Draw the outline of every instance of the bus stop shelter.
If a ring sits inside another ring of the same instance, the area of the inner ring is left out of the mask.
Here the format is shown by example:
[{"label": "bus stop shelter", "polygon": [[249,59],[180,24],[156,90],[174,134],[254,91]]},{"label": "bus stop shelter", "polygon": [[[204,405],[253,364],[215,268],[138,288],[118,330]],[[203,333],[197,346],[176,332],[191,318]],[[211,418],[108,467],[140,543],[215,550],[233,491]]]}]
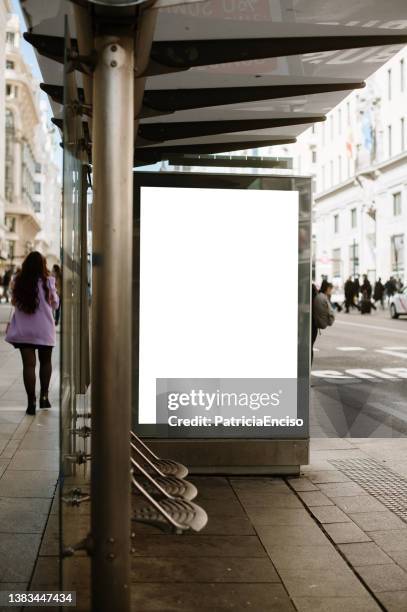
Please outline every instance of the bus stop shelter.
[{"label": "bus stop shelter", "polygon": [[[316,0],[237,2],[210,0],[62,0],[52,3],[24,0],[22,4],[28,30],[25,36],[37,52],[44,82],[41,86],[50,98],[56,124],[61,128],[64,157],[63,238],[63,308],[61,414],[61,556],[68,562],[71,555],[87,553],[92,557],[92,610],[130,610],[131,483],[146,492],[129,468],[135,468],[134,451],[148,460],[144,476],[148,481],[161,453],[170,473],[172,468],[180,481],[186,473],[167,453],[194,459],[178,442],[155,441],[153,455],[134,431],[130,444],[132,392],[134,365],[133,241],[134,237],[133,184],[135,168],[185,156],[220,154],[295,142],[300,133],[323,118],[350,91],[364,86],[363,80],[407,43],[404,0],[379,3],[374,0],[333,2]],[[268,463],[279,469],[307,462],[308,441],[306,437],[269,440]],[[75,540],[76,509],[89,502],[91,509],[91,529],[86,539]],[[79,465],[89,466],[90,493],[76,490]],[[188,506],[197,521],[201,529],[207,519],[198,507]],[[223,442],[219,440],[206,457],[220,456]],[[92,252],[91,305],[88,252]],[[155,511],[161,505],[150,495]],[[249,459],[241,454],[242,469]],[[167,519],[174,518],[166,505]],[[257,452],[250,459],[255,468]]]}]

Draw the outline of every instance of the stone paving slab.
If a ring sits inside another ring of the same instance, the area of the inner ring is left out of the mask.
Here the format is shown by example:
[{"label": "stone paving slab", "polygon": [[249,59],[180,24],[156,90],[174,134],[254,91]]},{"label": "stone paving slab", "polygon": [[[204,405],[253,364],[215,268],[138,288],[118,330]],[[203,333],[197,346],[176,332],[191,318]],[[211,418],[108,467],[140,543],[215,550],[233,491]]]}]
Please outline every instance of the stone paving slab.
[{"label": "stone paving slab", "polygon": [[212,610],[221,611],[250,609],[261,612],[294,612],[294,607],[284,588],[281,584],[227,584],[223,583],[195,584],[192,590],[190,585],[151,583],[139,584],[132,591],[132,605],[134,610],[143,610],[143,612],[198,612]]},{"label": "stone paving slab", "polygon": [[364,581],[371,589],[375,593],[391,591],[398,591],[407,590],[407,573],[396,564],[392,563],[390,564],[370,565],[356,566],[357,571]]},{"label": "stone paving slab", "polygon": [[373,599],[367,595],[363,597],[294,597],[293,600],[294,604],[298,611],[303,612],[377,612],[381,609]]},{"label": "stone paving slab", "polygon": [[378,594],[378,598],[384,607],[387,612],[405,612],[407,609],[407,590],[402,591],[388,592],[382,592]]},{"label": "stone paving slab", "polygon": [[341,509],[333,505],[327,506],[311,506],[310,511],[320,524],[339,523],[344,523],[352,521]]},{"label": "stone paving slab", "polygon": [[243,563],[241,558],[231,557],[222,558],[218,557],[200,557],[200,564],[195,564],[191,572],[191,560],[177,557],[136,557],[132,556],[133,583],[146,582],[162,582],[175,583],[179,582],[192,583],[198,582],[203,583],[227,582],[238,583],[264,583],[275,582],[280,583],[280,579],[270,559],[266,558],[246,557]]},{"label": "stone paving slab", "polygon": [[385,553],[373,542],[364,542],[360,543],[352,543],[340,544],[339,548],[348,561],[353,567],[367,565],[379,565],[392,563],[392,558]]},{"label": "stone paving slab", "polygon": [[348,567],[339,572],[337,569],[313,569],[305,568],[293,570],[291,569],[283,569],[279,570],[280,577],[292,597],[314,596],[312,597],[337,597],[345,593],[349,596],[364,596],[366,592],[365,588]]},{"label": "stone paving slab", "polygon": [[345,523],[333,523],[325,525],[325,531],[335,543],[339,544],[363,542],[367,542],[371,540],[368,535],[361,530],[358,526],[351,522],[347,522]]}]

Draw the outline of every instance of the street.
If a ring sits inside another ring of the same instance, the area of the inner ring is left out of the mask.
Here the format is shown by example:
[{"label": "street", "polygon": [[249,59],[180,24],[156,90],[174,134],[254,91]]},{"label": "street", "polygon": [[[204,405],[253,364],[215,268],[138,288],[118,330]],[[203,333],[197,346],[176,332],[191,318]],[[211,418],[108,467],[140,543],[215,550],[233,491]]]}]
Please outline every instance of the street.
[{"label": "street", "polygon": [[378,437],[382,438],[405,436],[407,432],[407,318],[391,319],[387,310],[378,310],[370,315],[362,315],[355,310],[349,314],[341,313],[336,315],[335,324],[318,335],[315,345],[314,363],[312,368],[311,385],[311,411],[310,420],[311,436],[318,437],[334,436],[359,438]]}]

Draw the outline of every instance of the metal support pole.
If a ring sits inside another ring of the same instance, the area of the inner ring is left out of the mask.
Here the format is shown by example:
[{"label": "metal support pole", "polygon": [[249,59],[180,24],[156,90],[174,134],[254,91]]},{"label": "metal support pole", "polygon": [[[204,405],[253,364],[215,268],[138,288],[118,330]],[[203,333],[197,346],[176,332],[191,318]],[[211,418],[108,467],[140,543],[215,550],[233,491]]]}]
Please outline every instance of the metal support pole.
[{"label": "metal support pole", "polygon": [[92,511],[91,522],[94,547],[92,562],[92,608],[93,612],[130,612],[130,445],[129,441],[131,398],[131,336],[132,288],[132,187],[134,103],[134,43],[132,35],[96,36],[95,45],[98,58],[93,80],[93,177],[94,193],[93,216],[93,273],[92,336],[92,474],[91,483]]}]

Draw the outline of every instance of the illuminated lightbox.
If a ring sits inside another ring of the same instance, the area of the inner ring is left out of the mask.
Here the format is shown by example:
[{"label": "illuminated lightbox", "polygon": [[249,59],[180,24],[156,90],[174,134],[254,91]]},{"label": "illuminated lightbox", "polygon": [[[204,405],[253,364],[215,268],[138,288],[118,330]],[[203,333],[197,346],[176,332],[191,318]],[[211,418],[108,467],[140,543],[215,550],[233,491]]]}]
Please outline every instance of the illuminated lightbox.
[{"label": "illuminated lightbox", "polygon": [[304,418],[298,411],[298,369],[299,257],[299,194],[295,191],[141,186],[139,194],[140,235],[139,336],[138,426],[156,425],[166,436],[201,437],[276,437],[304,429]]}]

